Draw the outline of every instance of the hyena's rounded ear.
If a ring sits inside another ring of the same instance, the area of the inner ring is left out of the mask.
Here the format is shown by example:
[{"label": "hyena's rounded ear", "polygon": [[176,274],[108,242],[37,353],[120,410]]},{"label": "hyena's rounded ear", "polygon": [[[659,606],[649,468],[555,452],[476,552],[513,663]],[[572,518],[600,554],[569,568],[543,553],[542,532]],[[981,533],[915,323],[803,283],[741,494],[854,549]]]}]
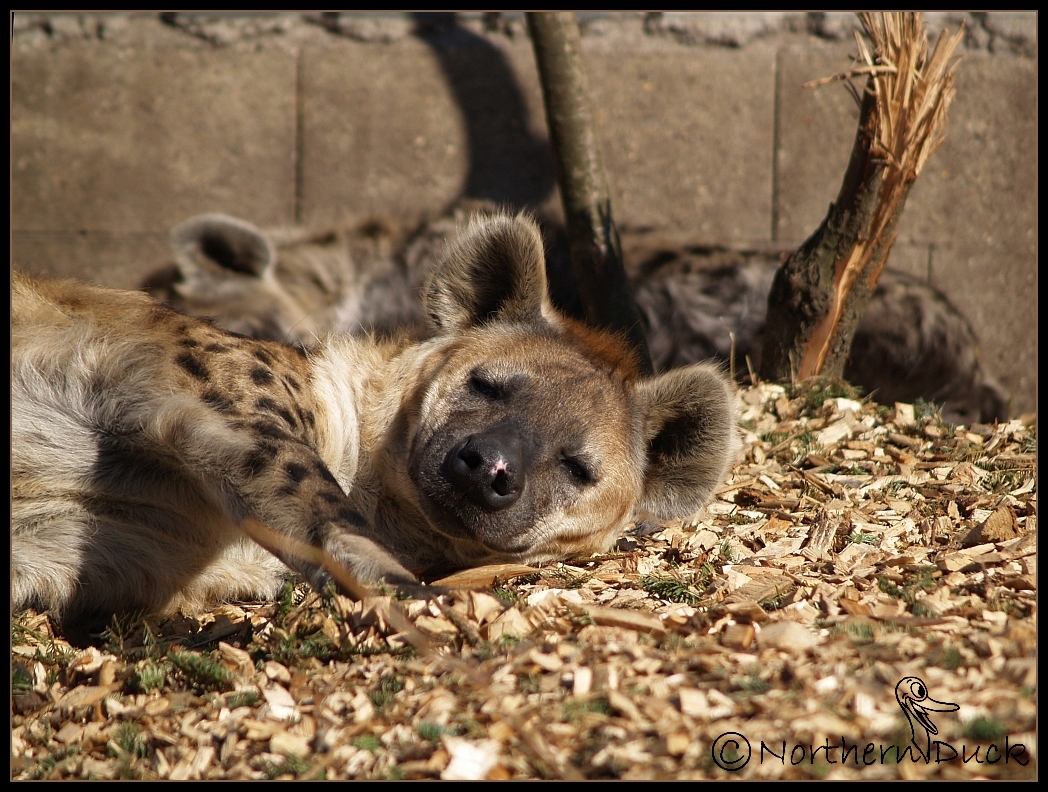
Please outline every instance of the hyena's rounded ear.
[{"label": "hyena's rounded ear", "polygon": [[445,331],[461,329],[494,320],[528,323],[541,321],[548,304],[542,237],[534,221],[524,215],[474,216],[467,228],[450,247],[444,261],[430,278],[423,296],[425,312],[436,328]]},{"label": "hyena's rounded ear", "polygon": [[662,519],[684,518],[692,514],[708,502],[716,488],[725,478],[738,453],[740,446],[737,424],[737,399],[731,383],[714,365],[696,364],[638,382],[636,394],[644,421],[647,461],[643,495],[638,507]]},{"label": "hyena's rounded ear", "polygon": [[212,213],[193,217],[173,229],[171,239],[177,266],[186,280],[217,271],[246,275],[261,279],[276,263],[276,253],[271,243],[263,233],[251,223],[220,213]]}]

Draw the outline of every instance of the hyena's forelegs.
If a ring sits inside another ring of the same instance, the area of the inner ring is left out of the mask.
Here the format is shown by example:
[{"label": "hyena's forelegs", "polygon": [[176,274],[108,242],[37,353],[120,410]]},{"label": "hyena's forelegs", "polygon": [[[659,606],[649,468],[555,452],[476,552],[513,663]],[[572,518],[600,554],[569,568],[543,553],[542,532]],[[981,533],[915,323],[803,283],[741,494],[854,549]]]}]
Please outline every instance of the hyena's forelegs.
[{"label": "hyena's forelegs", "polygon": [[[364,584],[383,581],[402,588],[418,587],[417,579],[390,554],[366,537],[370,528],[365,517],[355,510],[329,469],[313,448],[275,420],[256,420],[248,427],[222,417],[198,403],[160,412],[149,429],[154,441],[173,450],[187,471],[195,471],[223,505],[230,519],[320,590],[339,577],[328,571],[333,563],[347,570]],[[247,519],[256,518],[263,526],[262,532],[252,531]]]}]

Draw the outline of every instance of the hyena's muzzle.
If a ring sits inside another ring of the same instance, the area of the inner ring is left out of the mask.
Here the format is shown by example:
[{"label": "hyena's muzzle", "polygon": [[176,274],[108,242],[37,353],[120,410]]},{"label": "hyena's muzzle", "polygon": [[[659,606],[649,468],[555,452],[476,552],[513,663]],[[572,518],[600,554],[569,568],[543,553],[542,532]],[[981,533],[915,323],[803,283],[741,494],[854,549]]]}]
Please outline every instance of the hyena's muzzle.
[{"label": "hyena's muzzle", "polygon": [[440,531],[452,537],[475,541],[498,553],[518,554],[525,551],[532,542],[531,530],[550,508],[551,493],[545,492],[542,458],[545,450],[535,431],[529,431],[510,419],[488,427],[475,427],[443,433],[435,439],[426,455],[428,460],[421,490],[430,507],[427,511],[431,520]]},{"label": "hyena's muzzle", "polygon": [[643,464],[626,386],[551,333],[541,336],[481,330],[451,353],[419,414],[419,430],[409,461],[410,474],[419,494],[419,504],[434,529],[450,539],[478,543],[491,555],[508,561],[551,557],[584,535],[588,544],[603,545],[605,534],[617,528],[640,494]]},{"label": "hyena's muzzle", "polygon": [[455,490],[463,495],[474,505],[489,512],[497,512],[513,506],[520,498],[526,486],[527,478],[523,444],[519,436],[507,428],[498,428],[469,435],[452,447],[445,458],[442,470],[443,476]]}]

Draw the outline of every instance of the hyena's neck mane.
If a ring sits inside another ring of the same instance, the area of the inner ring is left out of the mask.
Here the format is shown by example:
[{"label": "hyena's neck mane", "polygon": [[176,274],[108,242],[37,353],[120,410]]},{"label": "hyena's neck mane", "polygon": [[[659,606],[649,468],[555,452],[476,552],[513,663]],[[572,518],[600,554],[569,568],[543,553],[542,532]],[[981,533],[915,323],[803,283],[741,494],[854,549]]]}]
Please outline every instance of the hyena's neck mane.
[{"label": "hyena's neck mane", "polygon": [[593,362],[615,373],[626,383],[632,384],[641,377],[641,367],[639,355],[625,337],[607,330],[595,329],[576,320],[563,316],[558,316],[556,321],[562,336],[571,345],[580,351]]},{"label": "hyena's neck mane", "polygon": [[404,401],[421,386],[426,362],[442,344],[440,338],[417,343],[406,337],[389,339],[376,343],[372,340],[346,335],[329,338],[321,348],[310,353],[316,393],[326,408],[327,426],[320,438],[320,454],[344,488],[356,478],[358,488],[360,475],[369,476],[371,459],[361,458],[362,449],[379,449],[390,442],[387,436],[398,429],[394,424]]},{"label": "hyena's neck mane", "polygon": [[[321,457],[349,497],[355,509],[367,517],[366,535],[392,549],[404,561],[425,566],[431,557],[439,557],[448,540],[435,535],[425,542],[431,528],[418,504],[418,494],[407,469],[406,460],[417,407],[442,360],[451,339],[437,337],[420,343],[398,339],[378,344],[353,336],[331,338],[311,354],[314,390],[324,405],[325,421],[318,443]],[[442,543],[439,548],[429,547],[434,540]]]}]

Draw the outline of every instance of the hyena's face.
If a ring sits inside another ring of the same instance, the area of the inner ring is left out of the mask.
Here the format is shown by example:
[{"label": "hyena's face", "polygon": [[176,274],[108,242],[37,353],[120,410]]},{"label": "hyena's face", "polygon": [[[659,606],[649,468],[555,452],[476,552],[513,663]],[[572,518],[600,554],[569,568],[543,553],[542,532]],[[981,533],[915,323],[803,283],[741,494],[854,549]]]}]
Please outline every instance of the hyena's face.
[{"label": "hyena's face", "polygon": [[478,329],[452,346],[442,364],[439,379],[428,388],[420,407],[417,432],[410,447],[409,470],[420,494],[420,504],[432,526],[451,537],[476,541],[497,555],[530,563],[602,551],[608,547],[642,493],[644,464],[640,422],[634,413],[628,374],[594,361],[564,339],[496,327]]},{"label": "hyena's face", "polygon": [[650,379],[640,378],[634,355],[621,339],[565,319],[550,307],[546,290],[542,241],[534,224],[523,218],[500,217],[477,224],[460,237],[426,289],[423,305],[433,324],[434,342],[402,411],[406,421],[406,472],[420,509],[433,529],[478,556],[533,563],[605,550],[634,513],[643,510],[665,518],[686,516],[704,503],[725,473],[737,447],[732,388],[715,368],[699,364]]}]

